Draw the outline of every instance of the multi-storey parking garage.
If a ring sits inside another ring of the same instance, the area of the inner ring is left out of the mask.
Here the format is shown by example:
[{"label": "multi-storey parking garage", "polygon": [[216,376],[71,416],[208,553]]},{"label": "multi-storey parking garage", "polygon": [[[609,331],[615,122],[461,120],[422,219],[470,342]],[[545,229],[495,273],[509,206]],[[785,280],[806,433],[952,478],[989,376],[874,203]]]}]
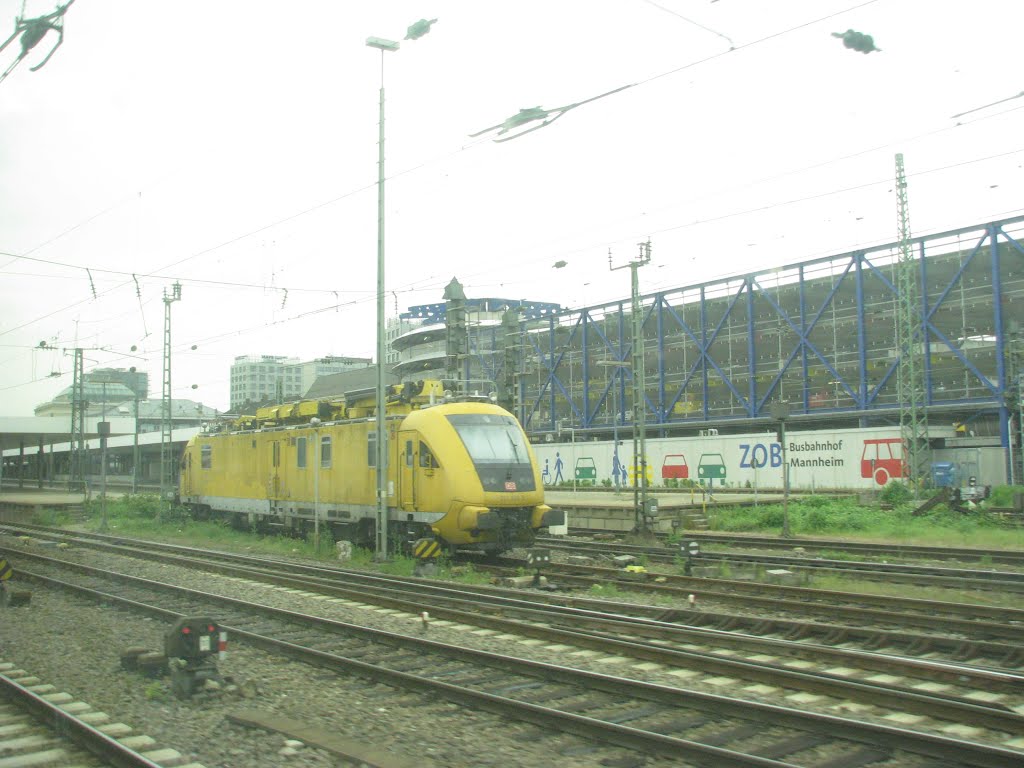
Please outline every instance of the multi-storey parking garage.
[{"label": "multi-storey parking garage", "polygon": [[[749,432],[766,427],[773,403],[787,402],[793,423],[802,428],[864,427],[899,424],[897,278],[898,245],[881,246],[641,296],[644,364],[643,405],[646,423],[660,436],[693,434],[709,427],[727,432]],[[1018,391],[1021,385],[1024,308],[1024,216],[915,239],[913,243],[920,287],[920,316],[926,343],[918,350],[924,367],[923,402],[930,420],[946,427],[956,424],[962,435],[989,436],[989,443],[1011,451],[1010,434],[1019,430]],[[613,427],[634,423],[633,338],[630,300],[562,312],[538,322],[521,322],[517,345],[516,412],[529,432],[539,435],[607,436]],[[501,377],[499,357],[480,357],[480,365]]]}]

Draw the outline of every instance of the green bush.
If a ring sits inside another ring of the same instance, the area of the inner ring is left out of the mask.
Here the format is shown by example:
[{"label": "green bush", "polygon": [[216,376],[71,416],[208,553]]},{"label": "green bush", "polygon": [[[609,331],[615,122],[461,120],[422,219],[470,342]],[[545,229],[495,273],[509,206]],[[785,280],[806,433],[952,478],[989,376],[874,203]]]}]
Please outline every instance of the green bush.
[{"label": "green bush", "polygon": [[1013,498],[1015,494],[1024,494],[1024,485],[1001,485],[992,487],[991,497],[987,500],[989,505],[999,507],[1013,507]]},{"label": "green bush", "polygon": [[811,495],[806,497],[802,497],[799,502],[801,506],[808,508],[814,508],[827,507],[833,504],[834,500],[825,496],[815,495]]},{"label": "green bush", "polygon": [[913,494],[910,488],[901,481],[895,480],[891,480],[885,487],[881,493],[880,497],[883,502],[896,506],[907,503],[913,498]]}]

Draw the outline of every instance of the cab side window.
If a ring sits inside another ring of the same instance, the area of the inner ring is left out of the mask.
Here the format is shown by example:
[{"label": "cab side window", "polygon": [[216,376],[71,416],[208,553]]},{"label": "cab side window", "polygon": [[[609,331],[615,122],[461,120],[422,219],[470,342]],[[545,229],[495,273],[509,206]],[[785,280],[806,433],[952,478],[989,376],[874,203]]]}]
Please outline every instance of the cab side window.
[{"label": "cab side window", "polygon": [[432,452],[426,444],[421,441],[419,445],[419,467],[433,469],[440,467]]}]

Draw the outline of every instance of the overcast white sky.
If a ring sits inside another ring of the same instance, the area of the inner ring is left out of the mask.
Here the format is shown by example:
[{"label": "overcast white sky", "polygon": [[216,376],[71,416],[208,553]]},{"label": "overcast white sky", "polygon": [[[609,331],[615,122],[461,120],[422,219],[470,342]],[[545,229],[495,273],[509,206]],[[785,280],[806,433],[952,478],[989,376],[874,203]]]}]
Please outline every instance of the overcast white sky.
[{"label": "overcast white sky", "polygon": [[[951,116],[1024,92],[1019,43],[1024,3],[990,0],[954,4],[906,0],[525,0],[515,3],[420,0],[153,2],[77,0],[66,13],[64,44],[41,70],[29,72],[56,40],[53,32],[0,85],[0,415],[23,416],[71,384],[71,358],[60,350],[85,346],[88,367],[138,365],[150,373],[151,395],[160,397],[164,290],[180,279],[183,299],[173,305],[173,395],[227,408],[231,360],[246,354],[375,356],[377,122],[382,53],[364,46],[368,35],[401,40],[410,24],[423,17],[440,19],[429,34],[385,55],[388,311],[441,300],[444,285],[455,275],[471,297],[528,298],[576,307],[629,296],[629,270],[609,271],[637,256],[637,243],[651,236],[653,261],[639,272],[644,293],[895,239],[894,153],[906,155],[913,232],[920,235],[1003,217],[1024,210],[1024,97],[951,120]],[[504,144],[467,136],[529,107],[558,108],[633,82],[636,86],[569,112],[549,126]],[[857,54],[829,34],[850,28],[871,33],[882,53]],[[12,32],[23,0],[0,0],[0,35]],[[27,17],[53,11],[53,1],[25,0]],[[17,40],[0,55],[0,70],[21,50]],[[123,356],[135,344],[142,359]],[[58,351],[33,350],[43,340]]]}]

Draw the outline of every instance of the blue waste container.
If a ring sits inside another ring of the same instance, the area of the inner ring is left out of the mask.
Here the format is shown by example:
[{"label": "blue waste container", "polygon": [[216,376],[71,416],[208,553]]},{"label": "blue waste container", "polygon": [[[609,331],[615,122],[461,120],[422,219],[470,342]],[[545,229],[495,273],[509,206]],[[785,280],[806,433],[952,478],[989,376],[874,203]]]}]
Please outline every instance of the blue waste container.
[{"label": "blue waste container", "polygon": [[946,487],[956,487],[958,484],[956,465],[952,462],[935,462],[931,464],[932,480],[932,485],[937,488]]}]

